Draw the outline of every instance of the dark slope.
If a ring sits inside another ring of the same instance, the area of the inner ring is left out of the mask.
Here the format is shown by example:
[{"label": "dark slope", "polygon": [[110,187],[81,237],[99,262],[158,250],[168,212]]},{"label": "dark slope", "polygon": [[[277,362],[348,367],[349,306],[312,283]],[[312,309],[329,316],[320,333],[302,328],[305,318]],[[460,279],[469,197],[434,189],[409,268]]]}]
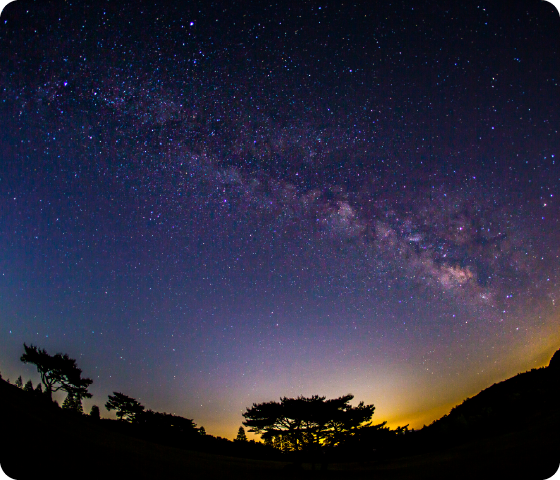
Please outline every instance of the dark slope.
[{"label": "dark slope", "polygon": [[559,412],[560,376],[560,365],[556,365],[559,352],[558,350],[548,366],[521,373],[509,379],[492,385],[479,393],[453,408],[450,413],[432,423],[427,429],[432,431],[464,434],[473,433],[479,437],[504,433],[517,430],[548,418],[557,416]]}]

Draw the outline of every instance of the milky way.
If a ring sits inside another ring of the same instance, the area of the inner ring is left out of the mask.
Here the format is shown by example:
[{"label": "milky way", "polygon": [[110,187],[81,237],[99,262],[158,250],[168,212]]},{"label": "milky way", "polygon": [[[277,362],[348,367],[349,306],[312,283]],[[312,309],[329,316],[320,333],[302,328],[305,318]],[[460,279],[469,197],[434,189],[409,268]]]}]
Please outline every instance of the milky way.
[{"label": "milky way", "polygon": [[230,437],[240,422],[239,410],[255,401],[302,393],[342,395],[347,389],[378,405],[382,419],[434,419],[421,411],[438,411],[504,376],[542,363],[558,342],[558,43],[550,4],[512,6],[507,13],[492,3],[431,9],[420,5],[351,6],[305,3],[293,8],[250,8],[224,4],[154,7],[113,3],[24,7],[15,2],[2,15],[2,167],[1,283],[3,347],[3,369],[16,372],[20,344],[34,342],[48,349],[70,351],[96,383],[93,404],[115,389],[146,400],[148,407],[173,410]]}]

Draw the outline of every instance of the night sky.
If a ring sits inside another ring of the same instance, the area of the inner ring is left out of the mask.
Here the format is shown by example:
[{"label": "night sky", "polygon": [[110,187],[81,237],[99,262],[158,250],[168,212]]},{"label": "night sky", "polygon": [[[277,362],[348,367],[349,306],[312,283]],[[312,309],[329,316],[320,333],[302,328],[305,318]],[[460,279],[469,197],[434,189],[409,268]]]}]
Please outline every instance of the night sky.
[{"label": "night sky", "polygon": [[4,378],[40,379],[34,367],[19,362],[26,341],[54,353],[68,353],[94,382],[83,409],[99,404],[103,416],[115,418],[102,407],[114,390],[133,397],[149,408],[191,418],[211,434],[233,438],[251,403],[315,394],[337,397],[347,393],[376,406],[374,422],[418,428],[449,412],[451,407],[492,384],[529,369],[546,365],[560,343],[560,262],[559,15],[548,2],[375,2],[259,2],[189,2],[182,5],[147,2],[29,2],[20,0],[6,6],[0,20],[0,370]]}]

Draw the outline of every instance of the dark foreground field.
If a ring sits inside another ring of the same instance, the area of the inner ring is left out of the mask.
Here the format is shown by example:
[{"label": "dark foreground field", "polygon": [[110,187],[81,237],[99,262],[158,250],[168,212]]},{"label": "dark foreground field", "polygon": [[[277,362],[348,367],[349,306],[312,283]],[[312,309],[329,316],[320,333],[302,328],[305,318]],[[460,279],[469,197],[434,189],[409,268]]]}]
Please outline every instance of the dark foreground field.
[{"label": "dark foreground field", "polygon": [[108,429],[100,422],[95,422],[86,417],[68,415],[63,411],[44,408],[22,390],[0,381],[1,433],[5,445],[0,454],[0,462],[3,470],[8,476],[18,480],[55,475],[60,478],[179,479],[216,479],[233,478],[254,479],[307,478],[430,479],[545,479],[554,474],[560,462],[560,420],[557,414],[553,415],[513,433],[457,446],[399,458],[384,459],[371,457],[362,462],[329,464],[326,471],[311,471],[311,465],[303,464],[303,471],[298,471],[288,462],[243,459],[165,446],[124,435]]}]

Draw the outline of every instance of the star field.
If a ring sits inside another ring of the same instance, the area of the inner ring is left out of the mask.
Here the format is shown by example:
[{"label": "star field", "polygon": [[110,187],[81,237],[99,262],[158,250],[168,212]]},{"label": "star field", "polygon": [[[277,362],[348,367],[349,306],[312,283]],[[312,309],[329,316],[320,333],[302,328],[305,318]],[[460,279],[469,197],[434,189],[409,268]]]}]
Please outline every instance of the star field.
[{"label": "star field", "polygon": [[303,394],[338,396],[350,392],[377,407],[376,420],[422,427],[468,396],[508,376],[546,363],[559,344],[559,256],[558,19],[550,3],[514,2],[506,9],[494,2],[432,6],[409,1],[382,5],[303,2],[299,6],[189,3],[182,5],[111,2],[28,4],[18,1],[7,6],[1,16],[0,165],[0,358],[3,377],[34,376],[31,368],[18,363],[23,342],[70,354],[93,381],[91,404],[101,405],[115,389],[138,399],[149,408],[187,416],[213,434],[233,437],[242,420],[241,412],[253,403]]}]

